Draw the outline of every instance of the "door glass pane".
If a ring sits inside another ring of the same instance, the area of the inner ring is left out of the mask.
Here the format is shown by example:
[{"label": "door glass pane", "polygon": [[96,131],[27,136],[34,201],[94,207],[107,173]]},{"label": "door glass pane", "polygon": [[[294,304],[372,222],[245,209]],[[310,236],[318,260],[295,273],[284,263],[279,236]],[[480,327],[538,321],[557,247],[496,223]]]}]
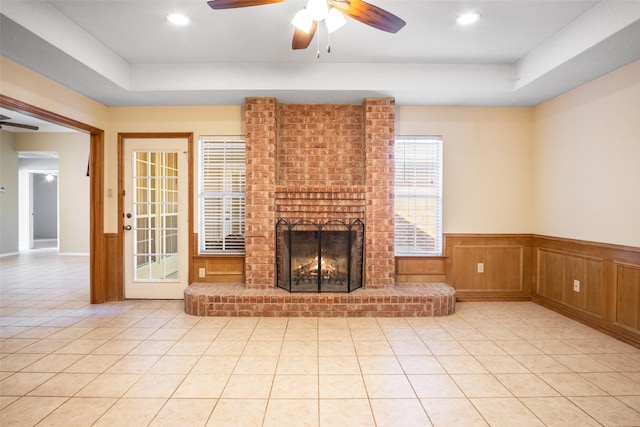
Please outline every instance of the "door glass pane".
[{"label": "door glass pane", "polygon": [[133,152],[134,168],[133,185],[135,189],[133,202],[134,228],[133,256],[135,269],[134,280],[139,281],[175,281],[178,277],[178,193],[178,169],[178,162],[177,153],[157,152]]}]

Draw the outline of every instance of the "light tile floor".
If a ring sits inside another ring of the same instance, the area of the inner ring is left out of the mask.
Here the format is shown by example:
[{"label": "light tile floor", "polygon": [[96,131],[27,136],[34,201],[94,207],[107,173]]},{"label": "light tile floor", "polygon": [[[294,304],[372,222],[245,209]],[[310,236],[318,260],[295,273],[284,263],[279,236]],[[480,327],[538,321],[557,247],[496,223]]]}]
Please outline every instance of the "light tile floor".
[{"label": "light tile floor", "polygon": [[38,250],[20,256],[0,258],[0,425],[7,426],[279,426],[579,426],[640,426],[640,350],[532,303],[458,303],[456,315],[442,318],[203,318],[185,315],[180,301],[131,301],[89,305],[87,257],[60,257],[50,250]]}]

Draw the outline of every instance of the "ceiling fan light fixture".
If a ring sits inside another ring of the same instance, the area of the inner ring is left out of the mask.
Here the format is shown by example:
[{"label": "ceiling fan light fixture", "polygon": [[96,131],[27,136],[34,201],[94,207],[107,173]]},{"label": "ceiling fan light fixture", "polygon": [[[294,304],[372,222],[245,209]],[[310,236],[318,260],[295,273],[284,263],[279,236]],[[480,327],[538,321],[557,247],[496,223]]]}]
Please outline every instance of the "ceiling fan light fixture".
[{"label": "ceiling fan light fixture", "polygon": [[346,20],[343,14],[338,10],[332,7],[329,10],[325,19],[326,26],[329,33],[332,33],[346,24]]},{"label": "ceiling fan light fixture", "polygon": [[306,9],[309,15],[313,20],[318,22],[324,20],[328,13],[328,5],[326,0],[309,0],[307,4]]},{"label": "ceiling fan light fixture", "polygon": [[302,9],[295,15],[291,22],[296,28],[308,34],[311,29],[313,22],[307,10],[306,9]]}]

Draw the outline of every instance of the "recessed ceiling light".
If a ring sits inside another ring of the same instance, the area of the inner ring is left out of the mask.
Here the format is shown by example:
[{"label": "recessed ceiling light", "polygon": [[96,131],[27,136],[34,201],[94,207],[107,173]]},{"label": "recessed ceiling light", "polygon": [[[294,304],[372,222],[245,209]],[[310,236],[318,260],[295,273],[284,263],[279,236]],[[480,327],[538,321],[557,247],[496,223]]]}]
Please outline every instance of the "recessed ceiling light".
[{"label": "recessed ceiling light", "polygon": [[467,12],[460,15],[456,18],[456,23],[459,25],[469,25],[474,23],[477,22],[480,17],[479,13],[475,12]]},{"label": "recessed ceiling light", "polygon": [[171,23],[177,25],[185,25],[189,24],[190,21],[188,17],[183,14],[177,13],[168,13],[166,16],[166,20]]}]

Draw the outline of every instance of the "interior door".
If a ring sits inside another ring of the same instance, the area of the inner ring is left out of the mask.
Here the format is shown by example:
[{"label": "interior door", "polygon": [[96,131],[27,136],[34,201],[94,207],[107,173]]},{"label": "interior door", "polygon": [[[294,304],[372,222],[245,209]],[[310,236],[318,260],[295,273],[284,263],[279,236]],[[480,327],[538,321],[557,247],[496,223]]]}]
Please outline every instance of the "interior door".
[{"label": "interior door", "polygon": [[155,138],[126,138],[124,142],[123,158],[124,168],[124,217],[123,221],[124,235],[124,288],[125,298],[148,299],[182,299],[184,290],[188,283],[188,140],[184,138],[159,139]]}]

